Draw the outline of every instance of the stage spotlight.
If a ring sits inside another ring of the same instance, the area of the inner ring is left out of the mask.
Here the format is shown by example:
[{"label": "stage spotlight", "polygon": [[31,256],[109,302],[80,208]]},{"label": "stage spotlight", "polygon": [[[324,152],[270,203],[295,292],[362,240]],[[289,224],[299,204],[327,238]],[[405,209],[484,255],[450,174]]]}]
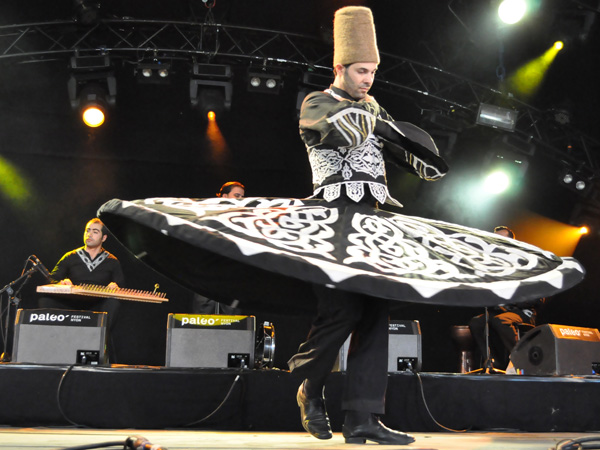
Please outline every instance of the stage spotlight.
[{"label": "stage spotlight", "polygon": [[511,181],[509,176],[505,171],[498,170],[491,173],[485,178],[483,186],[485,191],[491,194],[499,194],[505,192],[511,185]]},{"label": "stage spotlight", "polygon": [[554,120],[561,125],[566,125],[570,123],[571,119],[571,113],[568,111],[564,109],[553,109],[551,111],[553,115]]},{"label": "stage spotlight", "polygon": [[72,57],[71,66],[72,73],[68,83],[68,93],[72,108],[78,112],[86,125],[92,127],[98,127],[105,122],[109,108],[116,104],[116,80],[111,69],[110,60],[105,56],[93,56],[89,57]]},{"label": "stage spotlight", "polygon": [[101,126],[105,121],[107,108],[108,104],[106,100],[106,90],[100,85],[96,83],[89,83],[81,89],[79,96],[80,107],[80,112],[83,122],[88,126],[94,128]]},{"label": "stage spotlight", "polygon": [[597,203],[591,202],[587,200],[582,200],[574,205],[569,222],[576,229],[574,230],[579,236],[590,235],[600,236],[600,208]]},{"label": "stage spotlight", "polygon": [[105,114],[103,110],[98,106],[88,106],[82,110],[82,119],[85,124],[91,128],[95,128],[100,126],[104,123],[105,119]]},{"label": "stage spotlight", "polygon": [[527,11],[527,6],[525,0],[505,0],[501,2],[498,8],[498,15],[502,22],[506,24],[511,25],[516,23],[520,21],[524,16]]},{"label": "stage spotlight", "polygon": [[138,63],[134,70],[134,73],[138,82],[144,84],[167,84],[170,82],[169,75],[171,67],[170,63],[165,63],[158,61],[154,61],[150,63]]},{"label": "stage spotlight", "polygon": [[223,86],[218,86],[210,85],[205,82],[199,82],[196,80],[192,80],[190,87],[191,104],[200,111],[202,115],[212,120],[215,120],[217,115],[220,115],[229,110],[231,103],[231,99],[227,100],[226,95],[226,91]]},{"label": "stage spotlight", "polygon": [[105,120],[105,115],[103,111],[99,107],[91,106],[84,109],[82,115],[82,119],[85,124],[90,127],[94,128],[99,126],[103,124]]},{"label": "stage spotlight", "polygon": [[590,177],[586,176],[581,170],[577,170],[566,168],[560,171],[559,178],[559,182],[564,186],[582,195],[587,195],[591,189],[592,183]]},{"label": "stage spotlight", "polygon": [[478,114],[476,120],[476,124],[478,124],[506,130],[511,132],[515,129],[518,116],[518,111],[497,106],[481,103],[479,107]]},{"label": "stage spotlight", "polygon": [[192,77],[190,81],[190,99],[191,105],[197,108],[201,111],[202,115],[208,117],[209,112],[214,112],[213,120],[218,116],[231,108],[232,96],[233,89],[231,81],[232,73],[231,67],[227,65],[205,64],[194,63]]},{"label": "stage spotlight", "polygon": [[486,192],[494,194],[500,194],[520,184],[528,168],[529,163],[527,158],[520,154],[506,149],[497,149],[488,153],[483,167],[485,171],[485,177],[483,185]]},{"label": "stage spotlight", "polygon": [[28,179],[18,166],[1,156],[0,157],[0,194],[11,202],[12,206],[19,207],[26,207],[29,205],[29,201],[33,198],[34,191]]},{"label": "stage spotlight", "polygon": [[256,92],[272,94],[278,94],[283,84],[282,76],[264,71],[260,71],[258,72],[248,72],[248,81],[247,88],[249,92]]},{"label": "stage spotlight", "polygon": [[521,66],[512,74],[507,79],[508,85],[512,92],[522,98],[527,99],[533,97],[538,91],[549,68],[559,51],[556,44],[546,50],[543,54]]},{"label": "stage spotlight", "polygon": [[559,51],[563,49],[564,47],[564,43],[561,41],[556,41],[554,44],[554,48]]}]

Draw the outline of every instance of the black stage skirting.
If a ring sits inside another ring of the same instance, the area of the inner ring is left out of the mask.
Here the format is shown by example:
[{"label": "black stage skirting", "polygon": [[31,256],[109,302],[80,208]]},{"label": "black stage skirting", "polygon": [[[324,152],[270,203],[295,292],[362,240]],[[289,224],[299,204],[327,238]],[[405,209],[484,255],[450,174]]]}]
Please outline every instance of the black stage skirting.
[{"label": "black stage skirting", "polygon": [[[0,410],[0,425],[17,426],[77,426],[98,428],[195,429],[277,431],[302,431],[295,396],[300,381],[283,370],[185,369],[140,366],[72,366],[7,363],[0,365],[0,387],[2,391],[2,406]],[[443,426],[458,430],[514,430],[530,432],[577,432],[600,431],[600,377],[538,377],[480,374],[476,375],[402,372],[390,374],[385,416],[383,420],[387,425],[403,430],[417,432],[445,431],[434,422],[426,410]],[[326,387],[328,407],[334,431],[341,431],[342,413],[339,408],[343,373],[333,373]],[[222,403],[221,408],[202,422],[198,422],[216,409]]]}]

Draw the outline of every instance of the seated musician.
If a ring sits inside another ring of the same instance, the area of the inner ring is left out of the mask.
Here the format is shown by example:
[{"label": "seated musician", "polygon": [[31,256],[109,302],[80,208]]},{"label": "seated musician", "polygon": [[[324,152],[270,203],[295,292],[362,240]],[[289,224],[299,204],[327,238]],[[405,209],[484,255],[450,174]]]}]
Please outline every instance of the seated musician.
[{"label": "seated musician", "polygon": [[[68,285],[77,285],[88,284],[105,286],[116,289],[125,282],[120,263],[117,258],[102,247],[107,238],[107,230],[100,219],[94,218],[87,223],[84,232],[84,246],[66,253],[58,262],[50,274],[53,283]],[[47,294],[39,299],[38,304],[40,308],[55,308],[62,309],[95,311],[108,313],[108,324],[109,336],[115,326],[117,314],[120,306],[119,300],[115,298],[100,298],[88,297],[84,299],[75,298],[55,297]],[[109,357],[112,363],[116,361],[114,346],[109,345]]]},{"label": "seated musician", "polygon": [[[519,325],[525,324],[533,328],[536,324],[537,311],[544,305],[544,298],[516,305],[502,305],[488,309],[490,356],[493,362],[493,368],[505,370],[509,362],[509,355],[520,337]],[[486,354],[486,341],[485,332],[486,318],[484,313],[472,318],[468,326],[483,359]],[[495,234],[514,239],[516,234],[509,228],[505,226],[499,226],[494,229]]]},{"label": "seated musician", "polygon": [[[232,315],[241,314],[241,310],[237,308],[238,301],[234,300],[231,304],[220,303],[199,294],[195,293],[192,299],[192,313],[197,314],[219,314]],[[245,186],[241,183],[237,181],[230,181],[223,184],[216,196],[222,198],[243,199],[245,195]]]}]

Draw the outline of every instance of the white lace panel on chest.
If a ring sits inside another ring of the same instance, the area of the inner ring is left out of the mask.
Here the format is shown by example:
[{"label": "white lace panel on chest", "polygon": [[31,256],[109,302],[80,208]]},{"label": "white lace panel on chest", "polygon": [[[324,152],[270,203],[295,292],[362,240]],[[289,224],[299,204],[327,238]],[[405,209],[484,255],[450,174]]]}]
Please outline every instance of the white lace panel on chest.
[{"label": "white lace panel on chest", "polygon": [[312,171],[314,184],[321,185],[329,176],[340,174],[345,181],[353,181],[354,175],[358,173],[368,174],[375,179],[385,175],[385,165],[381,149],[381,145],[376,141],[374,137],[370,137],[357,147],[347,148],[327,149],[315,147],[309,149],[309,160]]}]

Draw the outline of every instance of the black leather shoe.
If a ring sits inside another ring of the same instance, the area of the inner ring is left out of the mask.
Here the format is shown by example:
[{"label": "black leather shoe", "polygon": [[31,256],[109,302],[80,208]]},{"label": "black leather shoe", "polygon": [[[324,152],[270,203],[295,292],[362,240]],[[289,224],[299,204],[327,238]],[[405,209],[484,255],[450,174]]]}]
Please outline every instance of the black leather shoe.
[{"label": "black leather shoe", "polygon": [[318,439],[332,439],[332,432],[328,415],[327,415],[324,396],[311,398],[307,397],[304,388],[305,380],[300,386],[297,395],[297,401],[300,408],[302,424],[305,430]]},{"label": "black leather shoe", "polygon": [[368,421],[355,426],[343,424],[343,435],[347,444],[364,444],[367,440],[377,442],[378,444],[397,445],[404,445],[409,444],[415,441],[414,437],[408,434],[393,430],[382,424],[378,419],[371,415]]}]

